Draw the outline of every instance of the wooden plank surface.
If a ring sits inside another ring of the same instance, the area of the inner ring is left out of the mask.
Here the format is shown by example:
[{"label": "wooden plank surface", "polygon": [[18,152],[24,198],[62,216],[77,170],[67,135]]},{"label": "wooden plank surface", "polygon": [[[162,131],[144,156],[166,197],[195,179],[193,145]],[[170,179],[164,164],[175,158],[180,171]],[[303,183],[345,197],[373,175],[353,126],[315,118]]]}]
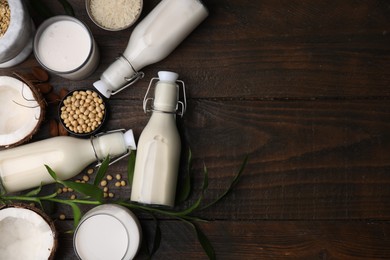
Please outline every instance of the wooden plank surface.
[{"label": "wooden plank surface", "polygon": [[[382,259],[390,253],[388,246],[390,242],[388,235],[390,228],[388,222],[370,222],[354,221],[350,222],[338,221],[215,221],[201,225],[204,232],[208,235],[216,250],[218,259],[352,259]],[[161,223],[162,237],[161,249],[155,255],[154,259],[207,259],[191,229],[183,223],[172,221],[165,221]],[[71,235],[62,235],[60,241],[66,246],[60,249],[61,259],[73,259],[71,244],[72,240]],[[143,232],[148,234],[148,228],[154,224],[146,221],[143,226]],[[136,259],[145,259],[146,255],[143,247]]]},{"label": "wooden plank surface", "polygon": [[[193,152],[194,194],[181,208],[194,202],[200,189],[204,164],[209,170],[209,188],[205,195],[204,203],[210,202],[225,190],[247,154],[249,161],[243,175],[234,192],[210,209],[199,212],[199,216],[210,221],[200,225],[211,241],[219,259],[385,259],[390,258],[390,64],[390,2],[384,0],[342,1],[278,0],[251,1],[247,0],[206,0],[210,15],[174,52],[161,62],[144,68],[145,78],[132,87],[111,98],[109,104],[111,111],[106,129],[133,128],[137,140],[149,117],[142,112],[142,100],[150,80],[160,70],[176,70],[187,85],[188,109],[183,119],[177,120],[183,143],[181,174],[185,171],[185,162],[188,148]],[[84,81],[71,81],[52,75],[50,81],[55,89],[89,87],[126,46],[132,28],[119,32],[108,32],[98,28],[90,21],[84,7],[84,1],[69,0],[76,12],[76,16],[89,26],[100,48],[101,60],[95,73]],[[164,217],[161,223],[163,235],[161,246],[153,259],[207,259],[190,227],[176,220]],[[59,206],[49,213],[60,231],[72,228],[70,208]],[[57,259],[76,259],[73,252],[71,235],[62,233]],[[27,61],[14,68],[0,70],[0,75],[9,75],[13,71],[27,71],[37,63],[32,55]],[[153,224],[148,216],[140,214],[140,219],[146,236],[151,233]],[[110,166],[110,173],[126,174],[127,160]],[[32,141],[49,137],[47,121]],[[111,188],[117,197],[129,198],[130,189]],[[144,1],[143,18],[160,1]],[[56,1],[43,0],[58,13],[64,12]],[[47,113],[47,119],[56,118],[56,107],[52,105]],[[67,221],[56,220],[60,213],[65,213]],[[144,259],[148,256],[142,249],[137,259]]]}]

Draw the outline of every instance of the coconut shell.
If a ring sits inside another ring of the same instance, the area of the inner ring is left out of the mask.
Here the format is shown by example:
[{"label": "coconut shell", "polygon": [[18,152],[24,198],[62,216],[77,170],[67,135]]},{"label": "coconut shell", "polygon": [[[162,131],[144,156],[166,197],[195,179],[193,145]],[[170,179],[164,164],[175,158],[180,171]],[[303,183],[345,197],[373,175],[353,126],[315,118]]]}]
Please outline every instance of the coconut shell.
[{"label": "coconut shell", "polygon": [[49,226],[53,233],[53,245],[51,253],[48,259],[53,260],[58,247],[58,233],[55,227],[54,221],[50,219],[50,218],[45,212],[38,208],[24,203],[13,203],[9,204],[0,204],[0,210],[7,208],[21,208],[30,210],[38,214]]},{"label": "coconut shell", "polygon": [[31,91],[35,101],[37,102],[40,107],[40,113],[37,124],[36,125],[33,130],[24,137],[17,141],[11,144],[1,144],[0,142],[0,147],[14,147],[27,142],[30,141],[33,136],[39,129],[39,128],[44,120],[46,112],[46,102],[39,90],[35,87],[33,83],[20,74],[14,71],[13,75],[18,79],[25,83],[26,85]]}]

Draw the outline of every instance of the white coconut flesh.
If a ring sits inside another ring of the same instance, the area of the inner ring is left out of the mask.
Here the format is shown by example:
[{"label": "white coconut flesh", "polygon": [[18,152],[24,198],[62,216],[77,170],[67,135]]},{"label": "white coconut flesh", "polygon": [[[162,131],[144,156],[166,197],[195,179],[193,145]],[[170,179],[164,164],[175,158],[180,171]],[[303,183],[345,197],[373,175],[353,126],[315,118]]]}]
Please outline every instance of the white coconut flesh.
[{"label": "white coconut flesh", "polygon": [[42,109],[37,101],[34,97],[32,90],[24,83],[16,78],[5,76],[0,76],[0,146],[7,146],[19,142],[32,134],[40,122],[40,118]]},{"label": "white coconut flesh", "polygon": [[50,256],[55,247],[55,234],[48,223],[37,213],[29,209],[9,207],[0,210],[0,259],[26,260],[49,259]]}]

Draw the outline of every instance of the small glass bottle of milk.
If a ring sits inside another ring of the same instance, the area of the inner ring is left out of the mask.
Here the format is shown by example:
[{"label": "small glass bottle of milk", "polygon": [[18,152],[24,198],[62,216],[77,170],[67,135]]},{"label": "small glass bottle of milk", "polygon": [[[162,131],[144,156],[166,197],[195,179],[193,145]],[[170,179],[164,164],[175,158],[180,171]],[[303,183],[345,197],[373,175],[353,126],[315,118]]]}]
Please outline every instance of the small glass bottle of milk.
[{"label": "small glass bottle of milk", "polygon": [[208,11],[200,0],[162,0],[135,28],[131,35],[126,49],[122,55],[104,71],[99,80],[94,83],[94,87],[103,95],[108,98],[113,95],[133,84],[145,74],[138,71],[148,65],[158,62],[165,58],[208,16]]},{"label": "small glass bottle of milk", "polygon": [[[143,104],[145,112],[152,111],[152,115],[148,123],[140,135],[131,192],[131,200],[138,203],[174,207],[178,171],[180,158],[181,144],[180,138],[176,124],[176,114],[183,115],[186,108],[186,102],[184,81],[178,81],[178,74],[166,71],[160,71],[158,74],[159,78],[153,78],[150,83]],[[154,80],[158,80],[155,86],[154,98],[148,98],[148,94],[151,86]],[[184,101],[179,101],[179,83],[182,87],[183,91]],[[152,103],[150,110],[148,107],[150,102]]]},{"label": "small glass bottle of milk", "polygon": [[95,161],[101,161],[108,156],[115,159],[116,161],[128,155],[130,151],[136,149],[132,130],[125,131],[121,130],[116,130],[95,136],[90,139],[83,139],[67,136],[60,136],[47,139],[0,151],[0,192],[4,192],[11,193],[39,186],[41,183],[45,184],[54,183],[53,179],[44,165],[48,165],[51,169],[55,171],[59,179],[64,180],[74,177],[90,164]]}]

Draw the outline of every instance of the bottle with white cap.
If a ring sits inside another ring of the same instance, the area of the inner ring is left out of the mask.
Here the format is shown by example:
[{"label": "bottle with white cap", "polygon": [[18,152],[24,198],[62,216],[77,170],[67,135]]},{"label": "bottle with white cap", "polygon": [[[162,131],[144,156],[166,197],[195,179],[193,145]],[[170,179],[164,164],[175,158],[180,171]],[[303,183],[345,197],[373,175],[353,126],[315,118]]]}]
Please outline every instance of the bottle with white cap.
[{"label": "bottle with white cap", "polygon": [[108,98],[129,86],[133,84],[139,79],[143,77],[143,73],[138,71],[148,65],[158,62],[165,58],[208,16],[208,11],[200,0],[162,0],[135,28],[130,37],[129,42],[123,54],[103,72],[99,81],[96,81],[93,85],[101,94]]},{"label": "bottle with white cap", "polygon": [[[180,158],[181,144],[179,133],[176,124],[176,114],[183,115],[186,108],[186,102],[184,81],[178,81],[178,74],[166,71],[160,71],[158,74],[159,78],[154,78],[151,80],[143,103],[145,112],[150,111],[152,112],[151,118],[141,134],[139,140],[132,185],[131,200],[139,203],[172,207],[174,206],[177,178]],[[148,94],[154,80],[158,80],[155,86],[154,98],[148,98]],[[182,85],[184,101],[179,101],[179,84]],[[152,103],[149,109],[149,102]]]},{"label": "bottle with white cap", "polygon": [[64,180],[74,177],[90,164],[96,161],[101,161],[108,156],[113,159],[112,163],[128,155],[131,151],[136,149],[136,146],[132,130],[117,130],[94,136],[90,139],[83,139],[67,136],[60,136],[47,139],[0,151],[0,192],[15,192],[39,186],[41,184],[54,183],[53,179],[44,165],[48,165],[51,169],[55,171],[59,179]]}]

